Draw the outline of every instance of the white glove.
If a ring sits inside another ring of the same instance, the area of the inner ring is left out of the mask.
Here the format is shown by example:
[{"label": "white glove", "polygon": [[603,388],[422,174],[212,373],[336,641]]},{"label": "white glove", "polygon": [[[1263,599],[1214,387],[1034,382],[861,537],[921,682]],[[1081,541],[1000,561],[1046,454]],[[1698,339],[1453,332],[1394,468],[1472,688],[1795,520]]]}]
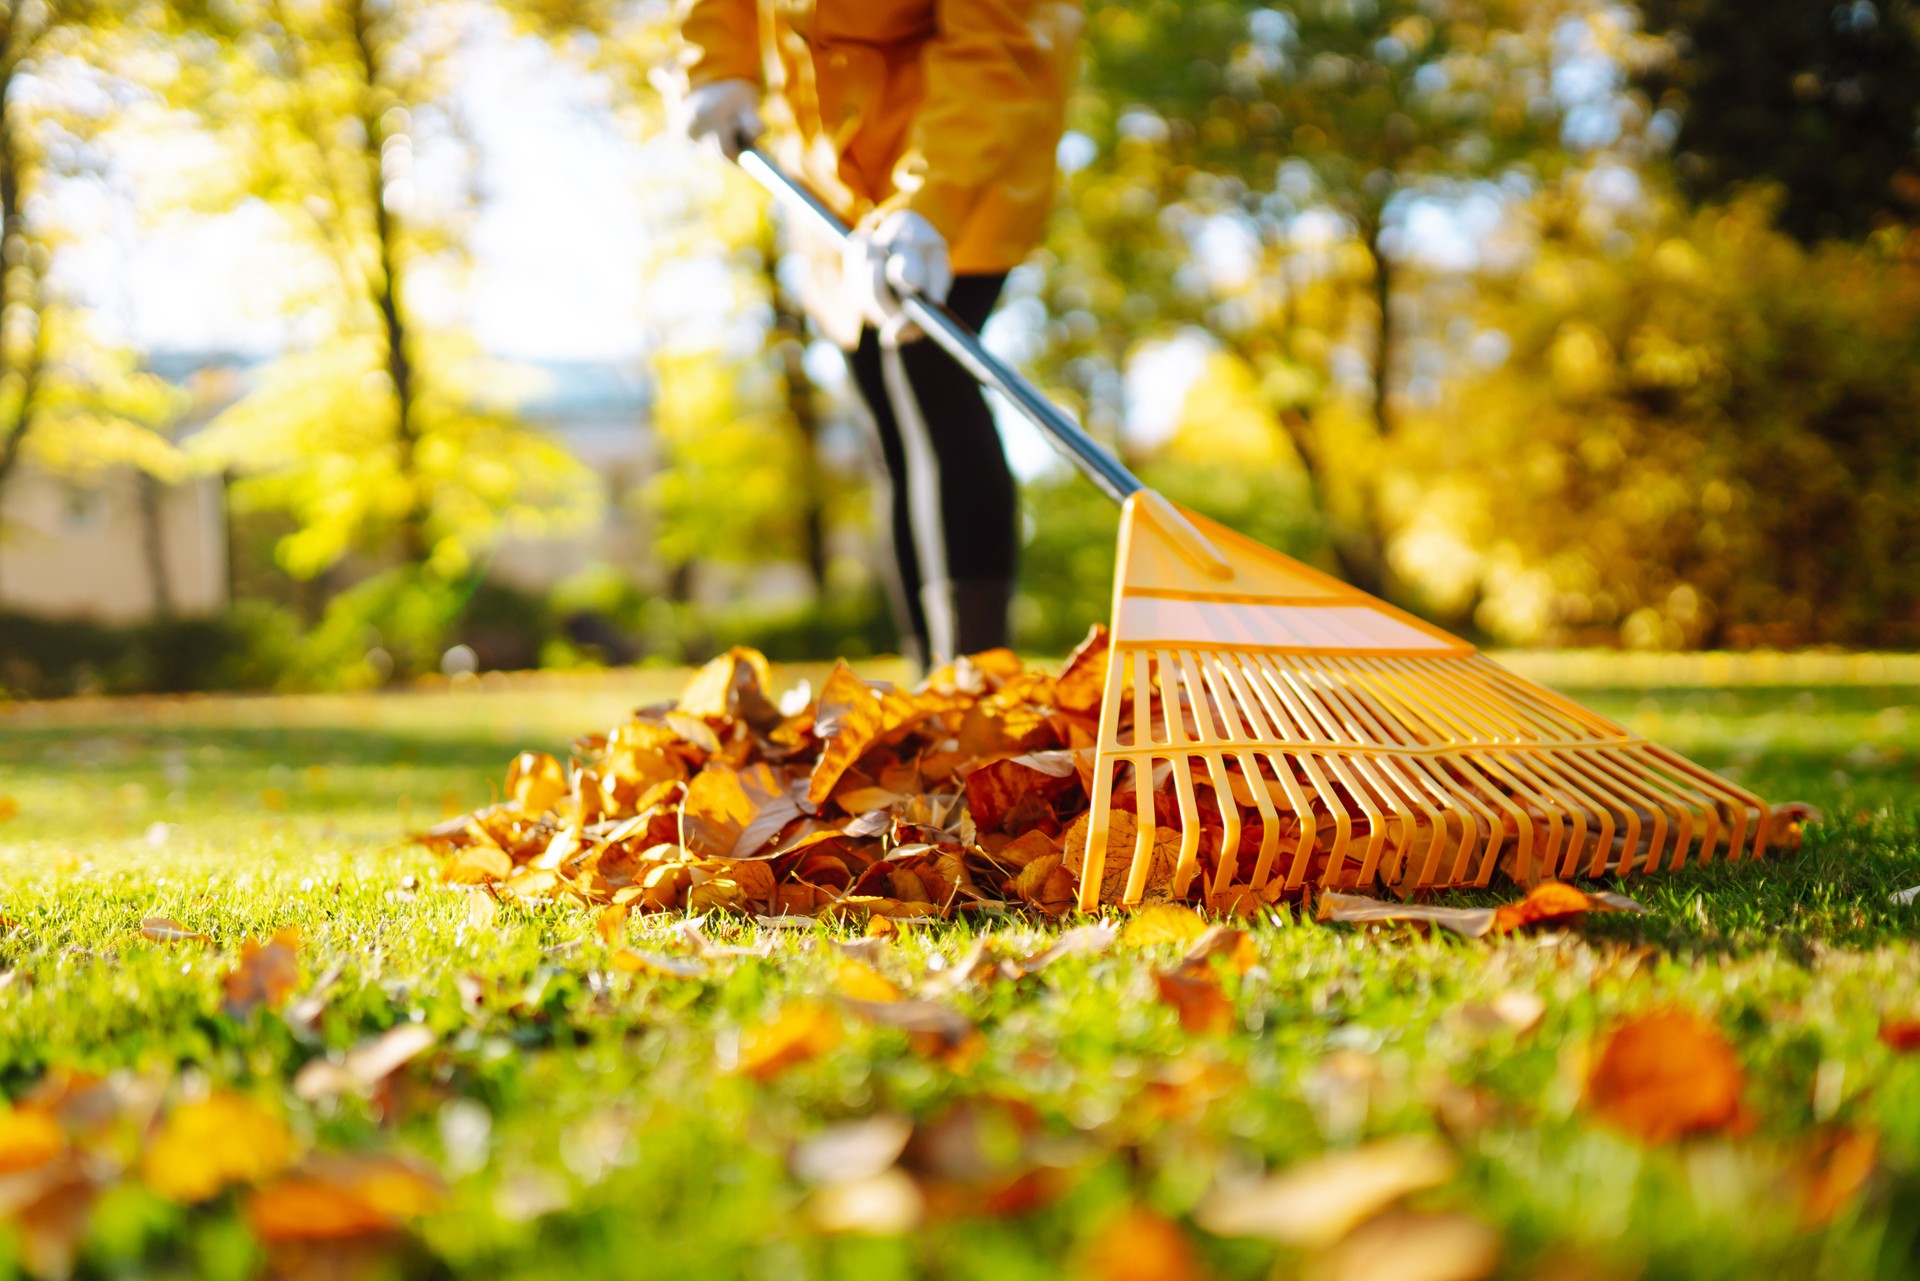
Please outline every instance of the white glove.
[{"label": "white glove", "polygon": [[728,160],[736,159],[741,149],[759,137],[764,128],[757,109],[761,95],[759,87],[751,81],[736,78],[716,81],[691,90],[678,104],[674,114],[674,124],[678,131],[697,143],[715,145]]},{"label": "white glove", "polygon": [[884,326],[900,309],[900,294],[916,294],[931,301],[944,302],[954,281],[946,241],[924,216],[908,210],[897,210],[885,216],[875,227],[857,229],[847,240],[844,267],[844,282],[861,314],[876,327]]}]

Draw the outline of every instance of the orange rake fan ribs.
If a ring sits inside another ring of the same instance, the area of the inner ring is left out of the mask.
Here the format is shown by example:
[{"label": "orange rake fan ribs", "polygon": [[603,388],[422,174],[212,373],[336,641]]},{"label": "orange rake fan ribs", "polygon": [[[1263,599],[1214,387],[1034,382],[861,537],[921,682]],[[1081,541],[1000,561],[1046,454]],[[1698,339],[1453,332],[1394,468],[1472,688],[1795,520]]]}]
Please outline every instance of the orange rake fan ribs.
[{"label": "orange rake fan ribs", "polygon": [[[1231,581],[1196,592],[1191,562],[1144,503],[1129,500],[1122,520],[1110,657],[1078,901],[1088,911],[1104,899],[1136,904],[1151,888],[1183,898],[1203,866],[1203,837],[1217,828],[1206,895],[1215,900],[1236,889],[1274,893],[1385,882],[1401,891],[1486,884],[1498,866],[1518,881],[1680,868],[1692,857],[1759,858],[1766,850],[1770,808],[1755,795],[1492,662],[1463,641],[1191,512],[1183,512],[1234,570]],[[1133,793],[1132,851],[1109,849],[1117,791]],[[1179,821],[1162,823],[1158,798],[1170,780]],[[1109,857],[1128,858],[1124,888],[1106,865]],[[1180,842],[1166,869],[1168,836]]]}]

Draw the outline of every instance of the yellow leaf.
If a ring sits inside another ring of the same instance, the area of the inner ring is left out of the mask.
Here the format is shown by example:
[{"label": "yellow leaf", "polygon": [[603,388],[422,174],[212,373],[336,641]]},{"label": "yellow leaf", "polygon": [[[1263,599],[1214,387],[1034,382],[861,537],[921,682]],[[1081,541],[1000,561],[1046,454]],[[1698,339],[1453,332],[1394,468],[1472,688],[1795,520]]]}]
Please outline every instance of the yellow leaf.
[{"label": "yellow leaf", "polygon": [[594,928],[602,942],[611,945],[624,931],[628,915],[628,908],[623,904],[616,904],[603,910],[596,918]]},{"label": "yellow leaf", "polygon": [[205,933],[191,930],[169,917],[148,916],[141,920],[141,936],[153,941],[173,943],[194,941],[204,943],[212,941]]},{"label": "yellow leaf", "polygon": [[285,1169],[293,1154],[293,1139],[283,1120],[243,1095],[221,1092],[202,1101],[183,1104],[173,1109],[149,1143],[142,1159],[141,1178],[151,1190],[171,1200],[186,1203],[208,1200],[230,1185],[256,1183]]},{"label": "yellow leaf", "polygon": [[840,995],[857,1000],[883,1002],[900,1000],[901,993],[898,987],[870,966],[857,959],[842,956],[836,959],[836,984]]},{"label": "yellow leaf", "polygon": [[1158,904],[1144,908],[1135,914],[1125,927],[1119,940],[1124,946],[1141,947],[1167,943],[1187,944],[1198,938],[1207,929],[1204,920],[1190,908],[1180,904]]},{"label": "yellow leaf", "polygon": [[20,802],[13,796],[0,794],[0,822],[8,821],[17,816],[21,810]]},{"label": "yellow leaf", "polygon": [[553,809],[569,792],[564,768],[552,755],[528,751],[517,756],[509,768],[506,787],[508,797],[517,803],[523,813],[531,815],[543,814]]},{"label": "yellow leaf", "polygon": [[300,1169],[258,1190],[247,1200],[246,1217],[256,1238],[267,1245],[307,1241],[336,1241],[388,1233],[402,1221],[434,1210],[444,1196],[441,1186],[430,1174],[393,1158],[332,1158],[309,1159]]},{"label": "yellow leaf", "polygon": [[621,948],[612,955],[612,963],[616,968],[629,973],[643,973],[657,976],[687,979],[704,977],[708,971],[705,963],[691,958],[676,957]]},{"label": "yellow leaf", "polygon": [[0,1111],[0,1177],[41,1166],[61,1153],[66,1146],[63,1131],[52,1117],[37,1109],[22,1108]]},{"label": "yellow leaf", "polygon": [[797,1064],[828,1053],[840,1042],[841,1028],[838,1016],[824,1006],[808,1002],[790,1002],[771,1020],[746,1030],[741,1034],[736,1069],[738,1073],[763,1081],[773,1079]]},{"label": "yellow leaf", "polygon": [[489,846],[475,846],[461,851],[448,861],[441,872],[444,882],[452,884],[481,885],[505,880],[513,870],[512,860],[502,851]]}]

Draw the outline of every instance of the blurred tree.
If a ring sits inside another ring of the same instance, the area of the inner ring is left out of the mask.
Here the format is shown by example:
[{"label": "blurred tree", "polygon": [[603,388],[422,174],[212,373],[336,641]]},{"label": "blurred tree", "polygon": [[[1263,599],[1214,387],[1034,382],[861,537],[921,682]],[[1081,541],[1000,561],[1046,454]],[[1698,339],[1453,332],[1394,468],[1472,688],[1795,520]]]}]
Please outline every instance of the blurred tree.
[{"label": "blurred tree", "polygon": [[97,177],[106,164],[97,143],[118,121],[129,95],[115,59],[126,51],[121,37],[154,21],[153,7],[134,0],[0,0],[0,485],[27,459],[50,471],[83,478],[106,467],[129,464],[159,475],[176,475],[182,462],[166,433],[180,406],[180,396],[93,332],[73,300],[59,296],[50,280],[56,252],[68,233],[51,220],[60,183]]},{"label": "blurred tree", "polygon": [[[1500,2],[1300,0],[1272,8],[1245,0],[1095,4],[1089,16],[1087,77],[1073,120],[1091,155],[1070,182],[1076,213],[1052,242],[1059,260],[1050,297],[1059,313],[1069,374],[1091,400],[1137,338],[1157,325],[1198,319],[1254,372],[1329,515],[1334,548],[1345,576],[1373,592],[1393,588],[1383,548],[1389,521],[1376,499],[1380,458],[1395,429],[1401,223],[1415,195],[1441,196],[1540,157],[1557,130],[1561,108],[1551,89],[1553,28],[1578,7]],[[1357,345],[1368,370],[1357,418],[1342,354]]]},{"label": "blurred tree", "polygon": [[[462,332],[418,321],[414,291],[458,271],[468,196],[461,173],[462,139],[452,92],[462,35],[474,12],[449,0],[235,0],[192,15],[189,36],[210,59],[207,73],[186,78],[207,121],[243,161],[227,199],[268,199],[331,269],[331,285],[310,301],[326,320],[322,338],[278,360],[253,391],[194,442],[202,455],[242,470],[238,501],[291,512],[300,527],[279,547],[283,564],[299,577],[318,574],[351,552],[396,549],[403,560],[448,577],[467,571],[476,550],[504,532],[534,533],[591,520],[599,495],[590,475],[554,441],[520,423],[513,409],[517,391]],[[415,161],[418,152],[432,152],[436,165]]]},{"label": "blurred tree", "polygon": [[1696,199],[1721,200],[1737,185],[1757,181],[1777,182],[1785,192],[1780,225],[1804,242],[1831,236],[1857,236],[1890,219],[1911,222],[1920,211],[1920,151],[1916,151],[1916,129],[1920,127],[1920,10],[1906,0],[1857,0],[1834,4],[1792,0],[1644,0],[1648,26],[1671,40],[1667,57],[1646,64],[1639,78],[1649,93],[1678,118],[1675,167],[1685,190]]},{"label": "blurred tree", "polygon": [[1920,307],[1920,231],[1888,230],[1859,245],[1836,241],[1808,250],[1775,227],[1768,202],[1752,197],[1687,216],[1665,197],[1624,218],[1597,217],[1590,205],[1563,189],[1535,203],[1538,245],[1517,270],[1484,281],[1483,332],[1510,353],[1480,374],[1453,383],[1439,406],[1408,425],[1406,449],[1422,476],[1422,501],[1393,546],[1397,563],[1444,604],[1477,604],[1480,624],[1510,642],[1620,643],[1649,647],[1833,644],[1910,646],[1920,638]]}]

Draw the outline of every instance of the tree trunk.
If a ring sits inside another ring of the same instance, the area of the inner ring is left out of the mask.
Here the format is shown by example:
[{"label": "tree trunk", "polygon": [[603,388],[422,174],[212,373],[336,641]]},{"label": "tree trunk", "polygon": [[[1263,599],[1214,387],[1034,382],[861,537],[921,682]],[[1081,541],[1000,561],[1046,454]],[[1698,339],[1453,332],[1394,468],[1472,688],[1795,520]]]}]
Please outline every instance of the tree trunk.
[{"label": "tree trunk", "polygon": [[[17,377],[21,393],[0,429],[0,484],[16,468],[23,443],[33,424],[46,348],[46,327],[43,322],[40,268],[28,232],[23,195],[23,155],[16,97],[17,72],[27,34],[18,28],[18,5],[0,6],[0,375]],[[22,347],[14,342],[11,327],[15,316],[31,318],[34,334]]]},{"label": "tree trunk", "polygon": [[793,478],[801,505],[803,552],[816,597],[825,596],[827,572],[826,497],[818,446],[821,425],[815,392],[804,363],[806,344],[805,319],[777,278],[778,255],[773,226],[769,221],[762,247],[763,271],[774,318],[770,338],[780,359],[786,407],[802,440],[798,472]]},{"label": "tree trunk", "polygon": [[414,414],[414,371],[410,358],[410,337],[400,304],[401,272],[396,244],[398,224],[387,200],[382,161],[388,134],[384,129],[379,91],[382,80],[382,66],[368,0],[348,0],[348,16],[362,75],[360,116],[379,268],[371,283],[372,300],[381,318],[386,354],[386,368],[394,396],[396,466],[410,497],[401,522],[401,550],[408,562],[422,564],[429,554],[427,531],[428,506],[418,468],[418,432]]},{"label": "tree trunk", "polygon": [[164,525],[162,514],[163,489],[159,480],[148,473],[138,472],[136,478],[142,534],[143,551],[152,597],[154,618],[158,620],[172,619],[174,612],[174,602],[165,554]]}]

